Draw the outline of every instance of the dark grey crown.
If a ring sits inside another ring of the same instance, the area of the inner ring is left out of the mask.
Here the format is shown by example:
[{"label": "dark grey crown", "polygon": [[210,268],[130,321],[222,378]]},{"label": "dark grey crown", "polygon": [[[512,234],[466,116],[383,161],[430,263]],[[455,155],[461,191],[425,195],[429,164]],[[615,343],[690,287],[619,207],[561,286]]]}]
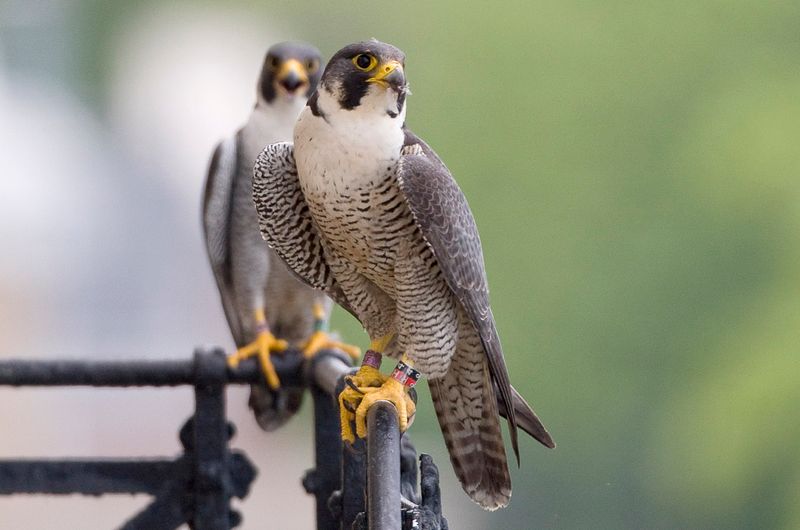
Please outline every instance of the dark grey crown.
[{"label": "dark grey crown", "polygon": [[[341,49],[331,58],[322,75],[322,84],[331,91],[339,90],[340,102],[343,108],[352,109],[358,106],[362,98],[367,92],[369,85],[367,80],[373,76],[374,72],[363,71],[354,64],[353,59],[362,53],[374,56],[380,64],[394,60],[405,66],[405,54],[395,46],[373,39],[351,44]],[[405,86],[399,95],[401,99],[405,97]],[[402,107],[402,100],[398,105]]]}]

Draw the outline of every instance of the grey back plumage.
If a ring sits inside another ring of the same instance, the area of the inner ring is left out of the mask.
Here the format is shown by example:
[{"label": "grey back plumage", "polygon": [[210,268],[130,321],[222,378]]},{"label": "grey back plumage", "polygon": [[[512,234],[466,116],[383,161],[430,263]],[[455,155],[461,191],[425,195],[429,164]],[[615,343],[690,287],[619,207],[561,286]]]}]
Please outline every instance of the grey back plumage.
[{"label": "grey back plumage", "polygon": [[[309,94],[315,90],[324,65],[318,50],[310,44],[298,42],[277,43],[267,51],[257,85],[256,103],[247,121],[234,136],[218,145],[212,158],[204,190],[202,220],[208,256],[220,294],[222,305],[235,344],[239,349],[253,342],[261,331],[263,323],[257,315],[266,313],[266,324],[277,337],[296,343],[308,339],[314,331],[313,307],[317,302],[323,307],[327,318],[330,302],[323,296],[295,280],[278,257],[267,248],[258,231],[257,218],[252,199],[252,169],[256,157],[266,143],[291,138],[292,127]],[[279,427],[298,410],[304,389],[284,387],[272,390],[262,385],[253,385],[250,402],[260,426],[267,430]]]},{"label": "grey back plumage", "polygon": [[[508,374],[489,302],[489,293],[481,245],[475,221],[465,197],[447,168],[426,144],[411,132],[406,130],[406,145],[421,145],[423,155],[406,155],[401,157],[398,167],[398,182],[416,222],[430,247],[448,284],[465,310],[479,334],[488,358],[491,376],[504,402],[513,403]],[[516,418],[514,407],[508,407],[507,413],[512,446],[519,462]]]}]

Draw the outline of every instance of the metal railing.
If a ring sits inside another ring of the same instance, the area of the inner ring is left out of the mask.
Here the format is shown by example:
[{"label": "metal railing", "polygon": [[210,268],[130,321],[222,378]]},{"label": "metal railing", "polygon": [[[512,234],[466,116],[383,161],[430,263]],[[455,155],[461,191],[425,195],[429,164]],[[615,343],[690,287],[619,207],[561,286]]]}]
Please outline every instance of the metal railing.
[{"label": "metal railing", "polygon": [[[61,386],[125,387],[193,385],[196,408],[179,433],[184,452],[175,459],[78,459],[44,460],[14,459],[0,460],[0,495],[29,494],[86,494],[142,493],[154,496],[154,500],[120,527],[126,530],[171,530],[185,523],[195,530],[224,530],[240,525],[242,516],[230,508],[230,498],[245,498],[258,472],[244,453],[230,450],[228,443],[235,430],[225,413],[225,387],[232,384],[261,384],[264,378],[255,360],[244,361],[236,368],[228,367],[222,349],[198,349],[192,359],[155,361],[46,361],[12,360],[0,361],[0,386],[24,387]],[[420,457],[421,488],[418,494],[417,454],[407,435],[400,436],[394,406],[386,402],[379,402],[368,410],[369,444],[359,439],[352,447],[341,443],[337,397],[352,369],[345,357],[333,352],[325,352],[306,363],[301,355],[273,356],[273,361],[282,385],[308,387],[313,398],[314,414],[315,468],[308,471],[302,481],[307,492],[315,496],[317,530],[349,529],[394,530],[409,528],[447,529],[447,523],[441,513],[437,468],[426,454]]]}]

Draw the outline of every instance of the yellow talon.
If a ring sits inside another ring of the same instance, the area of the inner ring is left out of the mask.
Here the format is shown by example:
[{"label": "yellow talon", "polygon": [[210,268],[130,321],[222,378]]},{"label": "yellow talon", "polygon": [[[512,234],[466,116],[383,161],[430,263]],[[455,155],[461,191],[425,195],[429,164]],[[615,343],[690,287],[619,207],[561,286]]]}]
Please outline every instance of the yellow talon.
[{"label": "yellow talon", "polygon": [[270,357],[270,351],[282,352],[288,348],[288,342],[282,339],[278,339],[268,331],[265,330],[258,333],[255,340],[239,349],[233,354],[228,357],[227,361],[230,367],[236,367],[243,360],[253,356],[257,356],[268,386],[274,390],[280,388],[280,382]]},{"label": "yellow talon", "polygon": [[333,340],[330,335],[323,331],[315,331],[308,340],[303,349],[303,353],[306,358],[311,358],[320,351],[326,349],[335,349],[340,350],[355,359],[359,358],[361,354],[361,350],[356,346]]},{"label": "yellow talon", "polygon": [[388,378],[381,387],[372,392],[366,393],[356,411],[355,417],[356,425],[356,433],[359,438],[367,438],[367,425],[366,420],[369,407],[376,402],[381,400],[391,402],[397,408],[400,431],[402,432],[406,431],[415,414],[415,404],[408,394],[404,385],[393,378]]},{"label": "yellow talon", "polygon": [[342,440],[352,443],[356,440],[351,423],[356,417],[355,413],[365,394],[371,393],[380,389],[384,383],[388,378],[377,369],[371,366],[366,365],[362,365],[359,369],[357,373],[350,378],[350,383],[360,390],[357,390],[349,386],[344,389],[339,395],[340,417],[342,436]]}]

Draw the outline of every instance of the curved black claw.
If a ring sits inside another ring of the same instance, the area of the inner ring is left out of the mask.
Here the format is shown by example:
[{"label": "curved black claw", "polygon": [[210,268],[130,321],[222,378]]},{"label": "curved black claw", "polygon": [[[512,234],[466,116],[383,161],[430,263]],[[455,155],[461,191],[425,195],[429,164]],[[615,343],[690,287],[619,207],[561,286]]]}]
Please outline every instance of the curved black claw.
[{"label": "curved black claw", "polygon": [[348,411],[354,414],[356,413],[356,409],[357,409],[354,405],[347,401],[342,401],[341,405]]},{"label": "curved black claw", "polygon": [[352,380],[352,376],[346,376],[344,379],[345,384],[352,389],[357,392],[363,395],[364,391],[359,388]]}]

